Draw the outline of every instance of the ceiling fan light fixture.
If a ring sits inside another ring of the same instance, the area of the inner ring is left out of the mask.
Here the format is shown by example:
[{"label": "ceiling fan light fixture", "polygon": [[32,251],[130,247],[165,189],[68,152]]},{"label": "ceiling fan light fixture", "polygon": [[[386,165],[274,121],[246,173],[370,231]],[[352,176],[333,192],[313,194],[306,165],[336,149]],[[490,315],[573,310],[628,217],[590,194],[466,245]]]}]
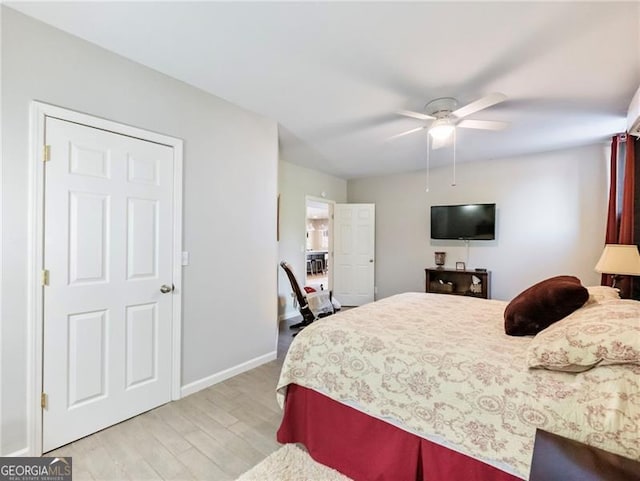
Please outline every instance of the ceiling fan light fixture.
[{"label": "ceiling fan light fixture", "polygon": [[429,134],[436,140],[443,140],[449,137],[454,131],[455,127],[448,119],[438,119],[434,121],[429,129]]}]

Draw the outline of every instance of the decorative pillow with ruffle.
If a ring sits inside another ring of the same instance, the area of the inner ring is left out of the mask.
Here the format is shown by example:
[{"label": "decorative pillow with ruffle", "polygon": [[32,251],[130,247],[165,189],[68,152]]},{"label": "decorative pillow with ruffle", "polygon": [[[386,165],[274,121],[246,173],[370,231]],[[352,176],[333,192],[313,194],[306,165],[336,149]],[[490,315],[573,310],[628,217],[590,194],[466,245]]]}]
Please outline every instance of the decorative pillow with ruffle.
[{"label": "decorative pillow with ruffle", "polygon": [[581,372],[600,365],[627,364],[640,365],[640,301],[618,299],[602,303],[589,304],[539,333],[528,346],[527,361],[528,367],[570,372]]}]

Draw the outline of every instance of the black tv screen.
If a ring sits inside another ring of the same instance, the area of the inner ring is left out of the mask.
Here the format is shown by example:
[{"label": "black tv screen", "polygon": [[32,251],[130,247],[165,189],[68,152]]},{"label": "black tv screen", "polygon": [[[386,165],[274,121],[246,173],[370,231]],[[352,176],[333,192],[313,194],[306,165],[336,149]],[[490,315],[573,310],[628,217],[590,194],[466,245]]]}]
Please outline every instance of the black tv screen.
[{"label": "black tv screen", "polygon": [[491,240],[495,240],[495,204],[468,204],[464,205],[449,205],[431,206],[431,239],[437,239]]}]

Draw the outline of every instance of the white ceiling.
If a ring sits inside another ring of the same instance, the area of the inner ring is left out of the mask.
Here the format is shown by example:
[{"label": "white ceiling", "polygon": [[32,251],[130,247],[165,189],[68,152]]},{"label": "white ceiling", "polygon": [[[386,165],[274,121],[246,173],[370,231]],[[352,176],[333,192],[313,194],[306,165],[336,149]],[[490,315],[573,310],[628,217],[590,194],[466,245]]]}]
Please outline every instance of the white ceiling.
[{"label": "white ceiling", "polygon": [[[13,8],[277,121],[280,125],[281,159],[348,178],[420,169],[425,167],[426,138],[423,131],[385,143],[385,138],[417,126],[422,122],[394,114],[399,109],[420,110],[435,97],[455,96],[462,105],[491,92],[503,92],[509,100],[470,117],[510,121],[511,127],[501,133],[459,129],[457,155],[458,162],[517,156],[596,142],[624,129],[627,105],[640,83],[640,3],[480,2],[374,2],[370,3],[324,2],[200,2],[196,3],[176,2],[39,2],[8,4]],[[451,149],[440,149],[432,160],[434,164],[451,161]]]}]

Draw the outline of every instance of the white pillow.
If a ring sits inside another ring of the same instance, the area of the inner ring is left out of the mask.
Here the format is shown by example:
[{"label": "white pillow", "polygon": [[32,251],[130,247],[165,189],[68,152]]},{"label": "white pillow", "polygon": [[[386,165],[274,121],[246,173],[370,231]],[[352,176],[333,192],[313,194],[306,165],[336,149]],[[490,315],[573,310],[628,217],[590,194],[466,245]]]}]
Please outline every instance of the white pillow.
[{"label": "white pillow", "polygon": [[587,286],[586,288],[589,293],[589,297],[585,305],[586,305],[620,299],[619,289],[606,286]]}]

